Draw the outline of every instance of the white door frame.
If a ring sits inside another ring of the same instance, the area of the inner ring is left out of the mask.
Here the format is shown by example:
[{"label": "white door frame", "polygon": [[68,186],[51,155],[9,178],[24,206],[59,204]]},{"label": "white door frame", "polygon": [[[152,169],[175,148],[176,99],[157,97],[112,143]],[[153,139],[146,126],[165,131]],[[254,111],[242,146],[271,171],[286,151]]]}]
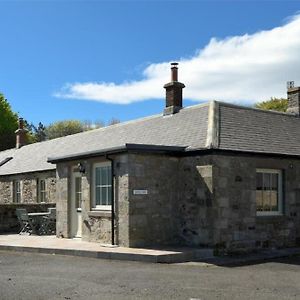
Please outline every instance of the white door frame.
[{"label": "white door frame", "polygon": [[78,178],[82,178],[81,173],[77,172],[72,172],[71,187],[70,211],[70,229],[71,237],[74,238],[81,238],[82,234],[82,216],[81,207],[79,208],[76,207],[76,203],[75,186],[76,188],[75,179]]}]

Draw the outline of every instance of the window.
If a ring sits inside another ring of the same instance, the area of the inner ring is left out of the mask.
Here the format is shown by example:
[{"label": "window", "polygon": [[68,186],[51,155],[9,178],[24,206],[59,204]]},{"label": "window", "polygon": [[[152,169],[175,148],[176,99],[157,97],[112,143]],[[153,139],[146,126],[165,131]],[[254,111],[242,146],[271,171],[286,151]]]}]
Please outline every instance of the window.
[{"label": "window", "polygon": [[94,169],[94,206],[97,208],[110,208],[111,202],[111,167],[110,163],[98,163],[100,164],[95,164]]},{"label": "window", "polygon": [[81,209],[82,193],[82,178],[80,177],[75,177],[75,204],[77,209]]},{"label": "window", "polygon": [[37,202],[42,202],[42,203],[47,201],[46,196],[47,192],[46,194],[46,183],[45,179],[37,179]]},{"label": "window", "polygon": [[283,213],[282,206],[282,174],[281,170],[269,169],[257,169],[256,176],[256,203],[257,215],[279,215]]},{"label": "window", "polygon": [[16,203],[20,203],[21,201],[21,185],[20,181],[14,181],[13,184],[13,202]]}]

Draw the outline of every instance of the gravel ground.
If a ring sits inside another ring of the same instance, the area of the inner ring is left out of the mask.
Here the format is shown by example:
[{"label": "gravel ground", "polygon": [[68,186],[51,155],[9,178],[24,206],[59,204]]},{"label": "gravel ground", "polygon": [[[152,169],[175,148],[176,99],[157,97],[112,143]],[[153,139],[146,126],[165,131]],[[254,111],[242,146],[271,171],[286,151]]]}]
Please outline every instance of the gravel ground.
[{"label": "gravel ground", "polygon": [[175,264],[171,265],[133,262],[115,261],[78,257],[0,251],[0,299],[98,299],[202,299],[300,299],[300,258],[296,257],[276,260],[253,265],[229,267],[219,267],[196,263]]}]

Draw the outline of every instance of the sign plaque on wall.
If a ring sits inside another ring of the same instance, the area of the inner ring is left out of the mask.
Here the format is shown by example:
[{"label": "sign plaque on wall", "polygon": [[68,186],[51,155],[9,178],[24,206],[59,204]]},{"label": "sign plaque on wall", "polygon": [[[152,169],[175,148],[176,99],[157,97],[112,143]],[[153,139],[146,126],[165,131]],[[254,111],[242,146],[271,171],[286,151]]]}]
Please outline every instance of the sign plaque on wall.
[{"label": "sign plaque on wall", "polygon": [[148,194],[148,190],[133,190],[133,194],[136,195],[147,195]]}]

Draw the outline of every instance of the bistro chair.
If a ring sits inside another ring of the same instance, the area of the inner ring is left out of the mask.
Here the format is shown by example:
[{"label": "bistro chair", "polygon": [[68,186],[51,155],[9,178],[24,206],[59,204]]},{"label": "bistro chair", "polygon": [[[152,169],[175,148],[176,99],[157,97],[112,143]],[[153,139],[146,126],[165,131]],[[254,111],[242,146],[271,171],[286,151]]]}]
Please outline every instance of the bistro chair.
[{"label": "bistro chair", "polygon": [[44,235],[51,234],[55,234],[56,232],[56,208],[48,208],[48,210],[49,214],[47,216],[43,216],[43,220],[40,227],[39,234]]},{"label": "bistro chair", "polygon": [[28,215],[27,210],[23,208],[18,208],[17,210],[16,208],[16,213],[18,220],[19,221],[21,230],[20,230],[19,234],[24,234],[26,233],[30,235],[36,231],[35,228],[35,227]]}]

